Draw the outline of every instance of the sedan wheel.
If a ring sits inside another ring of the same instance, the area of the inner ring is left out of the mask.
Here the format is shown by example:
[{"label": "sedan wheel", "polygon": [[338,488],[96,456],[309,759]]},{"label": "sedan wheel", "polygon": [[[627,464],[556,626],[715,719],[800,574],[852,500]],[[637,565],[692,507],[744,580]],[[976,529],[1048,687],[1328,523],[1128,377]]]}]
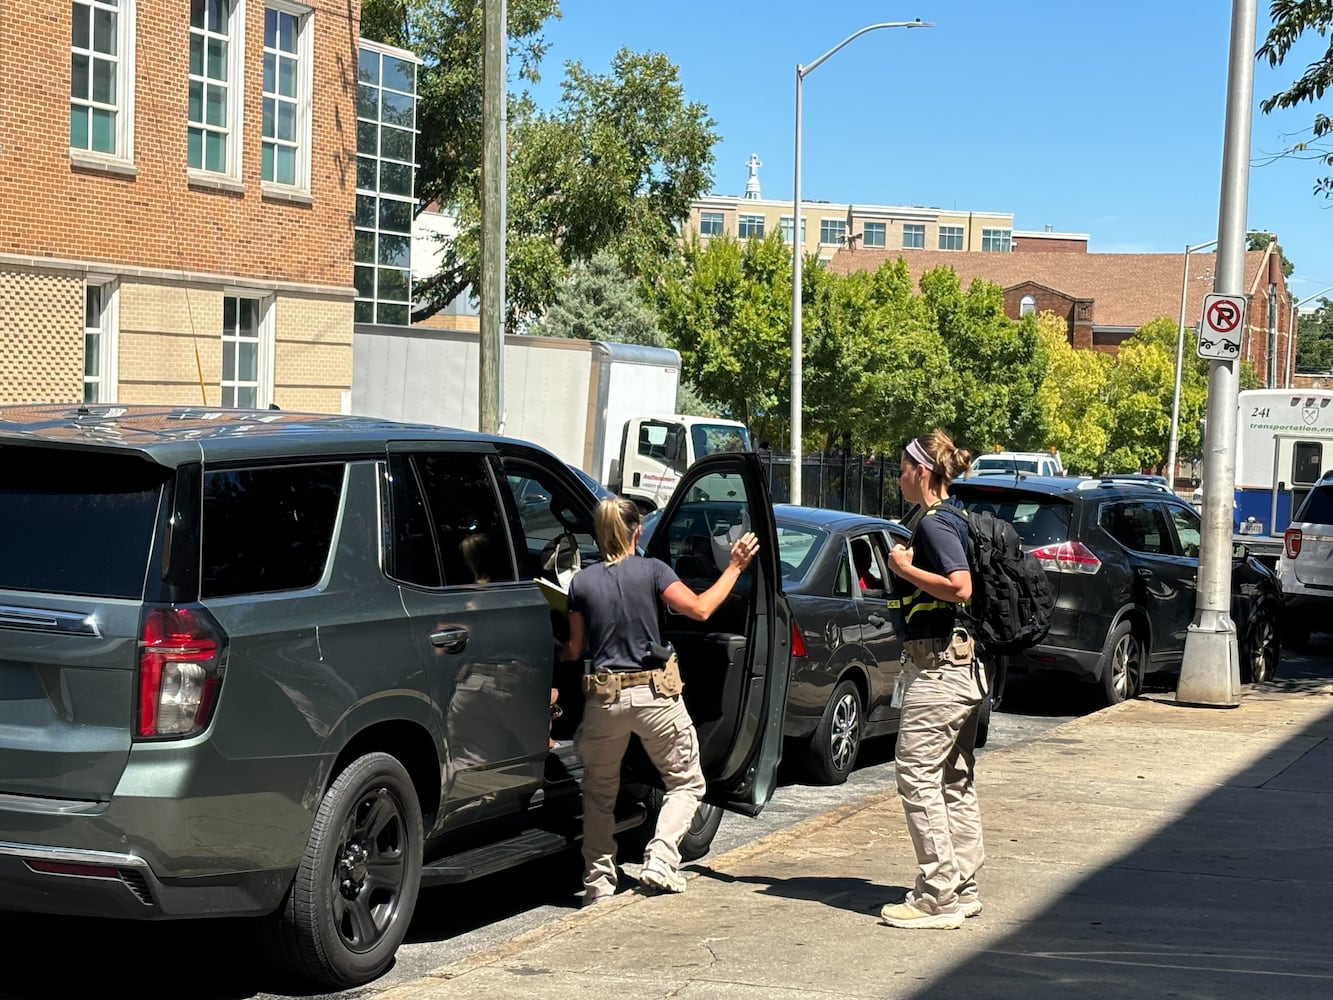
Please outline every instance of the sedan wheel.
[{"label": "sedan wheel", "polygon": [[1276,676],[1279,657],[1279,642],[1275,615],[1266,607],[1258,610],[1250,624],[1246,641],[1242,648],[1241,679],[1243,683],[1263,683],[1271,680]]},{"label": "sedan wheel", "polygon": [[855,684],[849,680],[843,680],[836,687],[810,743],[808,755],[809,769],[813,778],[820,783],[832,785],[845,782],[852,770],[859,750],[863,728],[861,699]]}]

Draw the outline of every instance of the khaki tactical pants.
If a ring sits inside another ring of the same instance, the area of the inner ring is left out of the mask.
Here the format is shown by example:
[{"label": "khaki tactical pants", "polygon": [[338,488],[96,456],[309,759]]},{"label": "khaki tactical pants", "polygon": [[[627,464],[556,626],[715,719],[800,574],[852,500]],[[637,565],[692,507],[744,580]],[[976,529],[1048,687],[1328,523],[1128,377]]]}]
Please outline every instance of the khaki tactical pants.
[{"label": "khaki tactical pants", "polygon": [[654,859],[675,870],[680,863],[679,844],[688,829],[707,786],[700,765],[699,745],[696,731],[680,696],[659,697],[648,684],[622,689],[616,698],[608,703],[591,695],[586,700],[585,716],[574,741],[585,768],[582,787],[584,816],[582,850],[585,866],[584,884],[589,899],[613,893],[618,882],[615,862],[614,807],[619,787],[621,765],[631,732],[638,736],[664,781],[666,796],[644,859]]},{"label": "khaki tactical pants", "polygon": [[984,861],[981,819],[974,783],[974,750],[979,715],[976,709],[985,694],[986,680],[974,656],[973,640],[961,629],[947,639],[910,640],[904,643],[908,685],[902,706],[895,753],[897,785],[920,869],[911,897],[915,905],[928,912],[952,911],[961,899],[977,897],[976,876]]}]

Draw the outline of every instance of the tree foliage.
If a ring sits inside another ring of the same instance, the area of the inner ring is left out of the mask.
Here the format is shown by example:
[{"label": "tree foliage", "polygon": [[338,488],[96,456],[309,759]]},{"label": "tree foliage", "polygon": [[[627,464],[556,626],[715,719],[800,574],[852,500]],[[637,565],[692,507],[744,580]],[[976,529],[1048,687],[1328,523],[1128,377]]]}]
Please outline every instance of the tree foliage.
[{"label": "tree foliage", "polygon": [[1107,382],[1114,359],[1100,352],[1074,348],[1069,340],[1067,320],[1047,312],[1024,318],[1021,322],[1031,324],[1045,351],[1048,362],[1048,375],[1038,388],[1037,399],[1049,431],[1048,445],[1059,450],[1065,468],[1073,473],[1091,474],[1103,471],[1110,433],[1111,415]]},{"label": "tree foliage", "polygon": [[1324,372],[1333,371],[1333,301],[1321,296],[1316,307],[1312,312],[1298,316],[1296,370],[1300,372]]},{"label": "tree foliage", "polygon": [[[1262,232],[1252,232],[1247,235],[1247,250],[1262,250],[1268,247],[1274,238],[1271,234]],[[1283,248],[1279,245],[1278,249],[1281,269],[1284,276],[1288,278],[1294,273],[1295,265],[1287,257]]]},{"label": "tree foliage", "polygon": [[[1333,21],[1333,0],[1272,0],[1269,6],[1271,26],[1258,52],[1259,58],[1268,60],[1270,66],[1281,66],[1306,31],[1327,39]],[[1333,45],[1330,45],[1288,88],[1263,100],[1260,105],[1263,112],[1296,107],[1304,103],[1317,104],[1333,83]],[[1312,140],[1294,143],[1284,154],[1319,160],[1324,166],[1333,167],[1333,151],[1329,144],[1333,130],[1333,120],[1322,110],[1316,108],[1311,129]],[[1314,193],[1333,198],[1333,177],[1325,176],[1314,181]]]},{"label": "tree foliage", "polygon": [[654,312],[636,292],[614,256],[609,251],[600,251],[587,262],[576,264],[556,292],[555,302],[528,331],[536,335],[665,347],[665,338],[658,326]]}]

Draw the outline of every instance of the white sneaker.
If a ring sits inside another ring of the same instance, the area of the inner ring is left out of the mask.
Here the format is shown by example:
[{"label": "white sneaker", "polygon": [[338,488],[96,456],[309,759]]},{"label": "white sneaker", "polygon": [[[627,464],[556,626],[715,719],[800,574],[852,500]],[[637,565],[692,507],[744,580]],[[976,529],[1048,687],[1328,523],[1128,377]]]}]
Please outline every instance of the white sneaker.
[{"label": "white sneaker", "polygon": [[687,882],[684,876],[678,871],[671,869],[664,863],[656,859],[652,859],[645,863],[640,873],[639,878],[640,883],[663,892],[676,893],[683,893],[687,887]]}]

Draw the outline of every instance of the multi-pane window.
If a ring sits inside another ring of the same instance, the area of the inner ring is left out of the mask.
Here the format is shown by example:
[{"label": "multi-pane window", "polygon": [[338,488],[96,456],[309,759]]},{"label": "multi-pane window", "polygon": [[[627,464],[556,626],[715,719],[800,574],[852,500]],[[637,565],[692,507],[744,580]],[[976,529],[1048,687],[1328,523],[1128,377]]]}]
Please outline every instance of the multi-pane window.
[{"label": "multi-pane window", "polygon": [[[792,217],[784,216],[780,218],[780,231],[783,242],[790,246],[792,242]],[[801,245],[804,246],[807,238],[807,219],[802,216],[801,223]]]},{"label": "multi-pane window", "polygon": [[410,253],[414,198],[414,165],[416,64],[407,52],[362,46],[359,56],[357,194],[355,216],[354,278],[356,290],[355,321],[407,325],[410,321]]},{"label": "multi-pane window", "polygon": [[753,214],[740,214],[738,218],[738,235],[740,239],[762,238],[764,234],[765,220],[764,216]]},{"label": "multi-pane window", "polygon": [[841,245],[845,243],[847,226],[845,219],[826,219],[821,219],[820,234],[820,245]]},{"label": "multi-pane window", "polygon": [[983,228],[981,247],[982,251],[1005,252],[1011,252],[1012,246],[1012,229]]},{"label": "multi-pane window", "polygon": [[862,242],[864,247],[875,247],[882,248],[886,246],[886,237],[887,227],[885,222],[866,222],[863,227]]},{"label": "multi-pane window", "polygon": [[233,37],[233,27],[241,22],[234,0],[191,0],[189,55],[188,132],[188,164],[191,169],[234,175],[234,155],[231,151],[234,87],[238,87],[240,74],[232,67],[241,47]]},{"label": "multi-pane window", "polygon": [[115,402],[115,376],[113,370],[114,333],[112,323],[115,285],[111,283],[98,283],[90,281],[85,285],[84,361],[83,402]]},{"label": "multi-pane window", "polygon": [[1020,302],[1020,318],[1024,316],[1036,314],[1036,300],[1034,296],[1030,295],[1024,295]]},{"label": "multi-pane window", "polygon": [[922,249],[925,245],[925,225],[907,223],[902,226],[903,237],[902,248],[913,248]]},{"label": "multi-pane window", "polygon": [[285,6],[266,8],[263,56],[263,104],[261,162],[262,180],[286,186],[305,187],[308,179],[309,87],[310,73],[308,43],[309,12]]},{"label": "multi-pane window", "polygon": [[222,361],[221,402],[223,406],[254,408],[259,405],[259,363],[261,343],[261,317],[263,302],[259,299],[226,295],[223,300]]},{"label": "multi-pane window", "polygon": [[132,75],[132,55],[129,50],[133,0],[72,0],[70,115],[70,147],[125,159],[130,158],[130,135],[129,122]]},{"label": "multi-pane window", "polygon": [[702,236],[720,236],[723,232],[724,217],[721,212],[705,212],[700,213],[699,231]]},{"label": "multi-pane window", "polygon": [[961,251],[964,247],[964,231],[962,226],[943,225],[939,226],[938,246],[939,250],[952,250]]}]

